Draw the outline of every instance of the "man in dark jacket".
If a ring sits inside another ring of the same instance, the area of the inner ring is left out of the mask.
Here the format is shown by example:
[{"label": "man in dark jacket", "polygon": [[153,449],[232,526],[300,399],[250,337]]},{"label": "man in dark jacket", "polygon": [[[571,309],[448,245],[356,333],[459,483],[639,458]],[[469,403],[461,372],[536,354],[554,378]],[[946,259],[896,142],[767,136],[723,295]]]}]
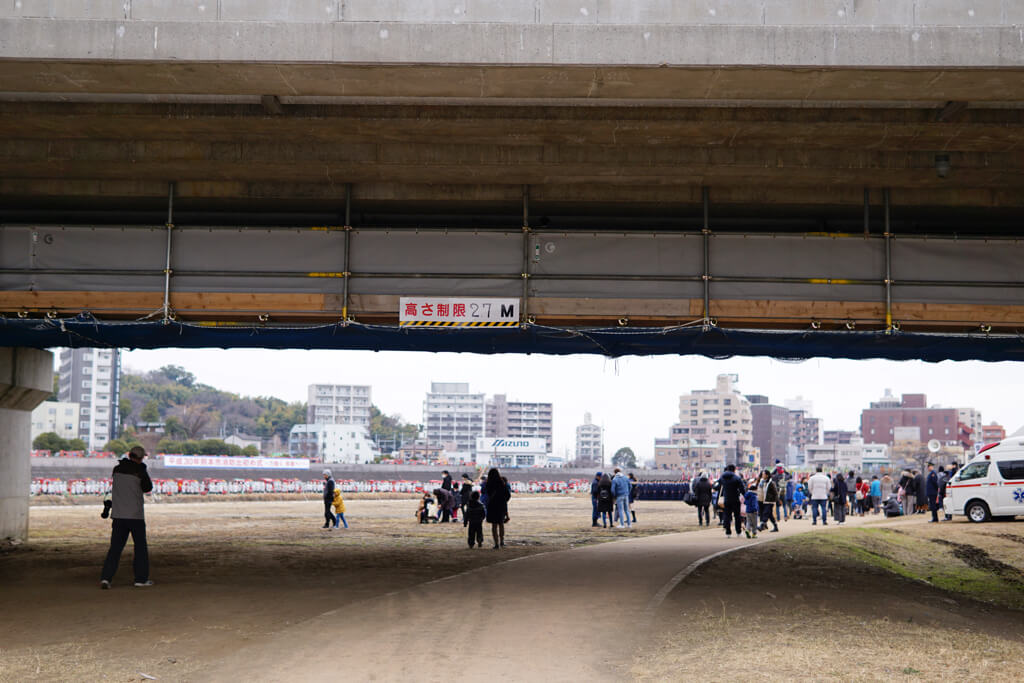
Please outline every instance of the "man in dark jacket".
[{"label": "man in dark jacket", "polygon": [[101,588],[109,589],[130,533],[134,548],[133,566],[135,587],[144,587],[154,585],[149,578],[149,563],[144,514],[144,494],[152,491],[153,485],[143,460],[147,456],[145,451],[140,445],[131,449],[127,457],[119,461],[112,474],[112,504],[111,508],[112,526],[110,545],[101,574]]},{"label": "man in dark jacket", "polygon": [[712,500],[712,486],[706,475],[702,473],[693,488],[696,500],[695,502],[698,513],[699,526],[710,526],[710,507]]},{"label": "man in dark jacket", "polygon": [[926,483],[925,474],[915,471],[915,485],[917,497],[916,502],[916,507],[920,510],[927,502],[926,497],[927,493],[926,488]]},{"label": "man in dark jacket", "polygon": [[900,479],[904,488],[904,514],[908,515],[916,513],[917,488],[916,471],[910,471],[907,476]]},{"label": "man in dark jacket", "polygon": [[336,485],[330,470],[325,469],[322,474],[325,481],[323,491],[324,512],[325,520],[324,529],[333,529],[336,519],[332,511],[334,493]]},{"label": "man in dark jacket", "polygon": [[851,512],[856,512],[857,508],[856,491],[856,476],[854,471],[850,470],[845,480],[847,492],[847,500],[849,504]]},{"label": "man in dark jacket", "polygon": [[454,498],[452,494],[449,490],[441,489],[436,489],[433,491],[438,507],[437,514],[438,516],[437,521],[443,523],[448,523],[452,521],[451,517],[451,513],[454,503]]},{"label": "man in dark jacket", "polygon": [[848,491],[846,480],[845,480],[841,471],[835,474],[832,491],[833,495],[834,518],[838,524],[844,524],[845,520]]},{"label": "man in dark jacket", "polygon": [[465,512],[468,506],[473,489],[473,483],[468,474],[464,473],[462,475],[462,483],[460,493],[462,514],[465,519]]},{"label": "man in dark jacket", "polygon": [[929,511],[931,512],[932,518],[930,522],[938,522],[939,498],[939,485],[938,476],[935,470],[934,462],[927,462],[928,473],[926,483],[926,493]]},{"label": "man in dark jacket", "polygon": [[452,478],[450,474],[447,470],[442,471],[443,477],[441,488],[447,491],[452,491]]},{"label": "man in dark jacket", "polygon": [[597,522],[599,514],[598,509],[599,488],[602,472],[597,472],[591,484],[590,493],[591,491],[592,507],[592,527],[597,527],[599,526]]},{"label": "man in dark jacket", "polygon": [[740,514],[740,507],[746,487],[742,478],[735,473],[735,465],[729,464],[718,481],[720,491],[719,496],[723,506],[724,517],[723,521],[727,538],[731,535],[731,527],[734,523],[737,536],[741,534],[742,524]]},{"label": "man in dark jacket", "polygon": [[[944,467],[940,466],[937,473],[938,485],[939,490],[938,497],[938,507],[944,511],[944,500],[947,494],[947,486],[950,480],[950,476],[948,472],[944,471]],[[945,521],[952,521],[952,515],[944,513],[944,517]]]}]

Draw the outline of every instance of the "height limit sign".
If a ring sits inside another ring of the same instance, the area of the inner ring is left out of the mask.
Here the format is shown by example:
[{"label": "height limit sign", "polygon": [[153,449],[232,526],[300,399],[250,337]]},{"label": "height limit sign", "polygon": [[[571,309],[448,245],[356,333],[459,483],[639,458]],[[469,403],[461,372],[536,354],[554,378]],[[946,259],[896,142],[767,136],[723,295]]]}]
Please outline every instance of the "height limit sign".
[{"label": "height limit sign", "polygon": [[520,300],[513,298],[480,298],[412,297],[400,297],[399,306],[399,324],[404,327],[419,326],[444,327],[514,327],[519,325]]}]

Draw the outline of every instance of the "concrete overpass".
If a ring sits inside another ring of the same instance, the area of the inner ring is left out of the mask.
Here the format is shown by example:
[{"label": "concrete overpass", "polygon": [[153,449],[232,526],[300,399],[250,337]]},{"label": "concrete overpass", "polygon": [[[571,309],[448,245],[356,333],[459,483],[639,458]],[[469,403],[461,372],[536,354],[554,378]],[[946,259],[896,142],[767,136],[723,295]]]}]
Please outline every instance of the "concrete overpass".
[{"label": "concrete overpass", "polygon": [[[207,0],[169,3],[152,0],[4,0],[0,5],[0,314],[0,344],[10,347],[69,345],[304,346],[617,353],[752,353],[943,358],[1019,358],[1024,351],[1015,331],[1023,325],[1020,228],[1024,213],[1024,6],[1014,0],[640,0],[387,2],[378,0]],[[493,331],[396,330],[400,295],[518,298],[522,329]],[[24,456],[25,438],[5,435],[4,462]],[[6,512],[0,536],[24,534],[23,528]],[[7,409],[28,425],[24,404]]]}]

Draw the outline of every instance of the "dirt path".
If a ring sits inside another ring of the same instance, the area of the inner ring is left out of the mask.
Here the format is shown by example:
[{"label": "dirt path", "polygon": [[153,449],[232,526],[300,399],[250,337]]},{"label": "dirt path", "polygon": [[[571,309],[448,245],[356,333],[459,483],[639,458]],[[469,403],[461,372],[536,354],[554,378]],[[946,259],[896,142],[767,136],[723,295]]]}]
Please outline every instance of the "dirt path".
[{"label": "dirt path", "polygon": [[[621,680],[629,676],[630,652],[644,636],[645,611],[682,570],[701,559],[732,548],[751,545],[753,541],[725,537],[720,528],[702,531],[642,538],[525,557],[406,589],[326,613],[246,646],[222,661],[216,668],[195,673],[198,680],[222,680],[228,677],[266,681],[335,680],[340,670],[354,680],[397,680],[446,681],[452,672],[441,668],[449,654],[465,650],[489,672],[500,672],[504,680]],[[812,527],[808,520],[783,523],[781,533],[764,533],[759,540],[766,541],[815,530],[834,530],[836,525]],[[878,518],[851,518],[847,528]]]}]

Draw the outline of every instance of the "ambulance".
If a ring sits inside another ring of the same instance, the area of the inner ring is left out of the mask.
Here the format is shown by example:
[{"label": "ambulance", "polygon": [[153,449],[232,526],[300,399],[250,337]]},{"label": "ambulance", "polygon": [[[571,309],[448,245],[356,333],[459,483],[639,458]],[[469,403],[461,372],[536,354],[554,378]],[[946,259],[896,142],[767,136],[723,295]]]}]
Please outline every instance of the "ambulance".
[{"label": "ambulance", "polygon": [[947,493],[944,502],[945,511],[949,514],[966,515],[969,520],[976,523],[987,522],[994,517],[1011,517],[1024,514],[1024,437],[1015,437],[984,446],[970,462],[960,469],[947,486]]}]

